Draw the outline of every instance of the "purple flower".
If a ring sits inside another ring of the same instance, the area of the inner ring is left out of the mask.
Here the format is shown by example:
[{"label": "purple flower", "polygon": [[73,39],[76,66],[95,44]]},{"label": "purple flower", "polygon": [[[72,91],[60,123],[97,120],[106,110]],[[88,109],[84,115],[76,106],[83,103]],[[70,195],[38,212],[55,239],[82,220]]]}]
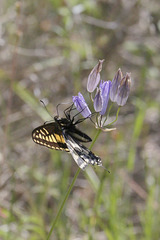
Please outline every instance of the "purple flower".
[{"label": "purple flower", "polygon": [[100,72],[102,69],[102,65],[104,61],[105,60],[99,60],[99,63],[93,68],[88,77],[87,87],[87,91],[91,93],[95,90],[98,85],[100,81]]},{"label": "purple flower", "polygon": [[103,82],[101,80],[100,86],[102,94],[102,104],[103,102],[102,107],[100,114],[103,115],[105,114],[108,104],[109,98],[110,93],[111,81],[107,81]]},{"label": "purple flower", "polygon": [[103,102],[102,96],[102,92],[100,87],[99,89],[98,87],[97,92],[94,99],[94,108],[96,112],[100,112],[102,109],[102,100]]},{"label": "purple flower", "polygon": [[119,68],[117,72],[112,81],[110,92],[110,98],[112,102],[116,102],[117,98],[118,87],[119,87],[121,80],[123,76],[122,75],[121,69]]},{"label": "purple flower", "polygon": [[84,98],[82,94],[81,94],[79,91],[78,96],[74,96],[72,97],[73,101],[74,104],[77,110],[81,113],[84,118],[86,118],[90,116],[91,114],[91,112],[89,108],[88,107],[87,103],[86,103]]},{"label": "purple flower", "polygon": [[126,73],[126,76],[123,77],[120,84],[118,88],[117,96],[117,100],[116,101],[119,106],[124,106],[126,103],[130,92],[131,80],[130,73]]},{"label": "purple flower", "polygon": [[96,112],[100,112],[100,115],[104,115],[106,111],[108,105],[110,89],[111,85],[111,81],[104,81],[106,82],[101,81],[98,89],[94,99],[94,108]]}]

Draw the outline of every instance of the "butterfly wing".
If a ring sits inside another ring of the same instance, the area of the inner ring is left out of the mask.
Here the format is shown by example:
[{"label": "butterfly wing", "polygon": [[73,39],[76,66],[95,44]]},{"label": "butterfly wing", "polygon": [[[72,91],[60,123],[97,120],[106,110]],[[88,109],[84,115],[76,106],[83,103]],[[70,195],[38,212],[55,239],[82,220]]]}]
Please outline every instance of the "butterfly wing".
[{"label": "butterfly wing", "polygon": [[77,140],[79,142],[91,142],[92,140],[88,135],[81,131],[73,125],[72,128],[69,129],[69,134],[72,138]]},{"label": "butterfly wing", "polygon": [[92,152],[87,148],[76,140],[71,137],[66,131],[63,131],[63,135],[67,146],[70,151],[71,154],[73,158],[79,167],[83,170],[85,169],[88,164],[103,166],[102,165],[101,159]]},{"label": "butterfly wing", "polygon": [[64,150],[68,152],[69,150],[65,142],[65,140],[63,136],[62,131],[59,127],[59,125],[55,122],[51,122],[53,123],[48,123],[40,126],[34,129],[32,133],[32,138],[35,143],[45,146],[52,149],[60,150]]}]

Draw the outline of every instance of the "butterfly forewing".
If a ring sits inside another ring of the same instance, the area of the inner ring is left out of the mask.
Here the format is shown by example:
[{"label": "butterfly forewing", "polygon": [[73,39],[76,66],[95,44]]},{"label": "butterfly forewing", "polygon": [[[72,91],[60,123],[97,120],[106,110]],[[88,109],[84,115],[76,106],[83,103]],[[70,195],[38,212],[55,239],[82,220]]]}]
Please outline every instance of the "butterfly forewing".
[{"label": "butterfly forewing", "polygon": [[65,140],[63,136],[62,131],[59,127],[59,126],[56,122],[52,122],[52,123],[45,124],[33,130],[32,134],[32,138],[35,143],[45,146],[52,149],[60,150],[64,150],[68,152],[69,150],[65,142]]},{"label": "butterfly forewing", "polygon": [[69,135],[73,137],[72,138],[80,142],[91,142],[92,140],[89,136],[75,127],[72,129],[72,127],[69,131]]}]

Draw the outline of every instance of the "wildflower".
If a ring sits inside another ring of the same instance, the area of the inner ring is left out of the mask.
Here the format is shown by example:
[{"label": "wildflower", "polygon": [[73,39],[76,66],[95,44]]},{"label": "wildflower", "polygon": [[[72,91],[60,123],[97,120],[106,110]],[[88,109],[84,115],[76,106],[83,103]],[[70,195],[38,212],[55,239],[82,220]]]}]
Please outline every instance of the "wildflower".
[{"label": "wildflower", "polygon": [[121,69],[119,68],[117,72],[112,81],[112,83],[110,91],[110,98],[112,102],[116,102],[117,98],[118,87],[119,87],[121,80],[123,76],[122,75]]},{"label": "wildflower", "polygon": [[116,101],[119,106],[124,106],[126,104],[130,91],[131,82],[130,73],[126,73],[126,76],[123,77],[120,83],[120,85],[118,89],[117,95],[117,99]]},{"label": "wildflower", "polygon": [[100,87],[102,94],[102,104],[103,102],[102,107],[100,114],[100,115],[104,115],[106,111],[108,105],[109,97],[110,89],[111,85],[111,81],[107,81],[103,82],[101,80]]},{"label": "wildflower", "polygon": [[79,91],[78,96],[74,96],[72,97],[73,101],[74,104],[77,110],[81,113],[84,118],[86,118],[90,116],[91,114],[91,112],[86,102],[85,101],[85,100],[82,94],[81,94]]},{"label": "wildflower", "polygon": [[[91,93],[96,90],[95,96],[94,94],[90,94],[91,99],[93,103],[94,109],[97,112],[95,126],[100,129],[104,131],[110,131],[115,129],[111,128],[109,127],[116,122],[118,118],[119,113],[121,106],[125,105],[127,101],[130,92],[131,82],[131,78],[130,73],[126,73],[124,77],[120,68],[119,68],[112,81],[100,81],[100,72],[102,69],[102,65],[104,60],[99,60],[99,63],[94,67],[89,75],[88,79],[87,88],[88,92]],[[78,96],[73,96],[73,100],[74,104],[79,112],[86,118],[91,116],[91,112],[81,93],[78,93]],[[109,109],[106,114],[107,107],[109,102],[109,100],[110,100],[117,103],[119,107],[118,107],[115,119],[112,122],[108,121],[113,104],[111,104]]]},{"label": "wildflower", "polygon": [[103,105],[102,100],[103,102],[102,95],[102,91],[100,87],[99,89],[98,87],[97,92],[94,99],[94,108],[96,112],[100,112],[102,109],[102,103]]},{"label": "wildflower", "polygon": [[99,63],[94,67],[89,75],[87,85],[87,91],[91,93],[95,90],[98,85],[100,81],[100,72],[102,69],[102,65],[104,61],[105,60],[99,60]]}]

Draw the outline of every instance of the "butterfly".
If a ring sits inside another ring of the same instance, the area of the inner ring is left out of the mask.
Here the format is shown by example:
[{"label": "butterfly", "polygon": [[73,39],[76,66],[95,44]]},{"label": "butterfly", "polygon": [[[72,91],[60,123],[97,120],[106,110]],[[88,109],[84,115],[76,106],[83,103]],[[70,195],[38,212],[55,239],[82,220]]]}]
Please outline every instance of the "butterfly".
[{"label": "butterfly", "polygon": [[90,150],[81,143],[85,142],[91,142],[92,140],[88,135],[78,129],[76,125],[85,120],[85,118],[80,119],[76,121],[75,121],[73,116],[72,119],[70,113],[72,109],[72,106],[65,110],[65,118],[60,118],[59,116],[55,116],[54,118],[54,122],[45,123],[42,125],[34,129],[32,133],[32,138],[35,143],[39,144],[52,149],[59,150],[63,150],[70,153],[77,164],[82,170],[84,170],[88,164],[102,166],[103,168],[101,159],[97,156]]}]

